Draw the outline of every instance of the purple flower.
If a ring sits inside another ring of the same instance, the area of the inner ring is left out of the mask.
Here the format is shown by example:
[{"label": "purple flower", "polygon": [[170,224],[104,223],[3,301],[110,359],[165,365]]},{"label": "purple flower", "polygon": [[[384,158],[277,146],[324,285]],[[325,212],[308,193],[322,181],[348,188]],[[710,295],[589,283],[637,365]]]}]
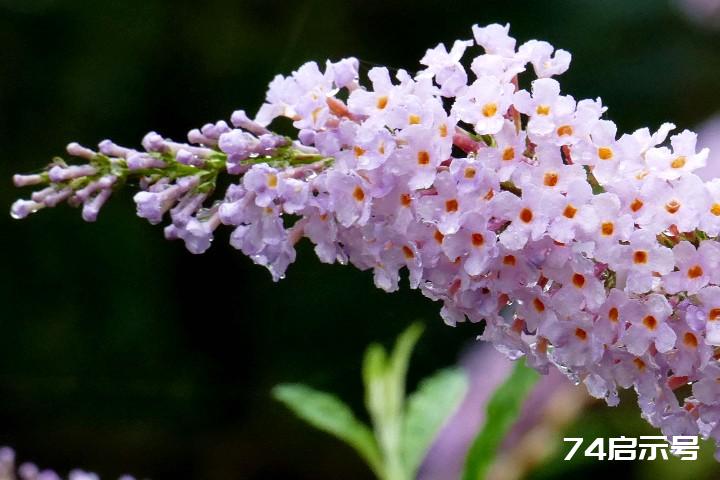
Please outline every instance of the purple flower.
[{"label": "purple flower", "polygon": [[[526,355],[528,363],[544,373],[555,367],[613,406],[619,401],[619,388],[635,388],[644,418],[667,434],[701,434],[720,442],[720,410],[711,381],[718,377],[712,348],[720,344],[720,181],[701,180],[710,152],[697,148],[696,135],[686,130],[667,139],[673,124],[621,134],[599,99],[579,99],[564,94],[555,76],[567,70],[571,54],[542,41],[530,40],[517,48],[507,25],[473,26],[473,38],[485,51],[467,60],[475,76],[471,81],[462,62],[470,42],[459,39],[449,51],[443,44],[427,51],[418,74],[375,67],[368,72],[369,83],[358,78],[358,60],[350,58],[324,64],[309,62],[287,76],[276,75],[254,120],[239,109],[230,118],[190,130],[187,143],[174,142],[152,131],[143,138],[141,151],[105,141],[98,146],[101,153],[70,143],[67,152],[81,160],[79,166],[56,162],[41,173],[13,178],[16,184],[37,186],[28,199],[14,202],[10,213],[17,218],[64,201],[83,208],[83,218],[92,222],[113,189],[138,184],[137,214],[157,224],[170,212],[166,238],[182,239],[193,254],[206,251],[220,225],[234,226],[229,243],[280,280],[295,257],[295,244],[306,236],[322,262],[348,264],[372,272],[376,286],[395,292],[406,269],[411,287],[441,304],[440,315],[447,324],[484,321],[483,337],[512,360]],[[276,117],[286,117],[298,131],[291,137],[277,135],[269,125]],[[692,393],[673,388],[693,383]]]}]

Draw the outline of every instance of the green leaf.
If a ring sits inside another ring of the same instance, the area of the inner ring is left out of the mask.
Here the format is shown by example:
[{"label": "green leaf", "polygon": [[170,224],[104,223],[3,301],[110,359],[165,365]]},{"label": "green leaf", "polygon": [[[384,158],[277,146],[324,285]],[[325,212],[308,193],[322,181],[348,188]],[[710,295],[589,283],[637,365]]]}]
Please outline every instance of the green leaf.
[{"label": "green leaf", "polygon": [[401,406],[404,399],[405,385],[409,361],[413,350],[424,329],[423,325],[419,323],[413,323],[403,332],[397,340],[394,349],[390,358],[388,367],[390,370],[388,373],[390,377],[389,379],[392,383],[393,392],[397,397]]},{"label": "green leaf", "polygon": [[418,389],[408,397],[402,442],[404,463],[410,475],[414,478],[420,464],[437,433],[453,411],[458,407],[467,390],[468,383],[466,374],[461,369],[444,369],[423,380]]},{"label": "green leaf", "polygon": [[371,344],[366,351],[363,367],[363,376],[366,393],[366,405],[374,427],[375,433],[382,455],[386,480],[398,480],[409,479],[409,472],[403,463],[401,442],[402,438],[404,401],[405,397],[405,382],[409,361],[412,351],[422,332],[423,326],[417,322],[406,329],[399,337],[390,356],[380,344]]},{"label": "green leaf", "polygon": [[487,406],[485,425],[475,438],[466,458],[463,480],[483,480],[494,459],[498,447],[520,414],[523,401],[539,377],[538,373],[524,364],[524,360],[520,360],[516,364],[511,375],[494,393]]},{"label": "green leaf", "polygon": [[275,387],[272,391],[273,397],[284,404],[299,417],[318,429],[335,436],[354,448],[368,464],[373,471],[379,478],[383,478],[383,469],[381,456],[375,439],[370,429],[363,423],[357,419],[349,407],[335,396],[301,384],[282,384]]},{"label": "green leaf", "polygon": [[385,414],[385,400],[386,390],[385,383],[387,367],[387,355],[384,348],[377,343],[373,343],[367,349],[365,353],[362,372],[365,391],[365,399],[366,407],[374,423],[380,420]]}]

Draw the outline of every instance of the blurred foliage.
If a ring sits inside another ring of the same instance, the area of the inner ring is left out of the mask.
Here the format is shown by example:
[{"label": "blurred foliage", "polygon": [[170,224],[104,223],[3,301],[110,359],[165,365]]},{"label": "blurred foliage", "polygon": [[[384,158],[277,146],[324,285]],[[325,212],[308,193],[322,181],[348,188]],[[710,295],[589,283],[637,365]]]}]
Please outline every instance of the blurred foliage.
[{"label": "blurred foliage", "polygon": [[280,384],[272,390],[274,398],[282,402],[300,418],[316,428],[331,434],[355,449],[368,465],[376,477],[381,480],[409,480],[414,479],[433,439],[444,423],[458,406],[466,393],[468,384],[466,373],[459,369],[444,369],[421,381],[418,389],[407,397],[405,385],[410,357],[423,329],[422,324],[414,323],[400,335],[393,350],[389,352],[378,343],[371,344],[366,351],[363,366],[363,376],[366,407],[372,420],[372,430],[362,422],[357,420],[349,407],[333,394],[319,391],[302,384]]},{"label": "blurred foliage", "polygon": [[505,381],[494,391],[487,404],[484,424],[473,441],[468,451],[463,474],[463,480],[484,480],[496,456],[498,449],[522,412],[523,403],[540,376],[535,370],[525,365],[525,360],[521,359],[515,363],[513,370]]},{"label": "blurred foliage", "polygon": [[[320,265],[306,244],[285,281],[273,285],[268,274],[227,246],[227,233],[218,236],[215,247],[203,257],[191,256],[180,244],[164,241],[161,230],[135,218],[131,198],[126,193],[113,200],[94,225],[83,224],[77,211],[65,207],[19,222],[0,217],[0,306],[0,442],[16,446],[21,457],[59,468],[81,466],[109,477],[125,471],[158,479],[368,478],[360,460],[325,435],[309,431],[268,397],[271,386],[281,381],[308,383],[350,399],[354,410],[359,412],[363,396],[357,381],[359,354],[372,339],[389,340],[411,318],[427,318],[427,341],[418,346],[409,387],[440,365],[452,363],[478,332],[477,325],[445,326],[436,314],[439,306],[406,289],[390,296],[373,288],[371,275],[345,267]],[[288,72],[307,60],[355,55],[366,63],[413,69],[426,48],[469,35],[471,23],[510,22],[519,41],[538,37],[574,53],[573,67],[563,78],[564,89],[577,97],[601,97],[623,130],[670,120],[687,127],[720,109],[717,86],[720,75],[720,34],[692,26],[671,4],[659,0],[442,2],[223,0],[194,1],[184,0],[0,0],[0,144],[2,148],[0,204],[7,206],[22,192],[10,186],[11,173],[31,171],[59,153],[70,139],[91,145],[109,136],[119,143],[136,145],[149,129],[180,140],[190,128],[228,116],[235,107],[253,111],[261,103],[267,82],[278,72]],[[595,413],[597,431],[630,435],[643,429],[632,401],[617,409],[599,408]],[[631,476],[649,467],[608,463],[582,469]],[[575,471],[546,478],[574,478]]]}]

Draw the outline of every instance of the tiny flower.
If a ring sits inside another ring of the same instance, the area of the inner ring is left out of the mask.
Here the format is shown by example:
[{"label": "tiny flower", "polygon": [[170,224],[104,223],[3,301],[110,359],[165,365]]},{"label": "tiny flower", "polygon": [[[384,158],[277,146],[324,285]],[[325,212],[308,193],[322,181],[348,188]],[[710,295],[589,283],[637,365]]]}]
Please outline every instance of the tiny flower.
[{"label": "tiny flower", "polygon": [[348,227],[354,224],[361,225],[365,224],[369,218],[372,200],[368,192],[370,190],[360,176],[333,171],[327,175],[327,186],[331,203],[335,211],[337,219],[341,225]]},{"label": "tiny flower", "polygon": [[681,232],[689,232],[697,229],[700,215],[708,210],[708,198],[702,181],[695,174],[687,174],[672,182],[652,178],[643,185],[642,190],[645,197],[651,202],[652,210],[652,220],[645,226],[650,232],[659,233],[667,229],[672,225],[676,225]]},{"label": "tiny flower", "polygon": [[424,71],[420,72],[419,76],[432,76],[441,88],[441,94],[450,97],[455,96],[458,91],[467,84],[467,74],[460,61],[466,49],[474,44],[472,41],[463,41],[457,40],[453,45],[452,49],[448,52],[444,44],[439,44],[433,49],[429,49],[419,62],[427,67]]},{"label": "tiny flower", "polygon": [[491,24],[481,28],[477,25],[473,25],[472,29],[475,40],[477,44],[483,47],[488,54],[497,54],[507,56],[513,56],[515,53],[515,48],[516,40],[509,36],[509,23],[504,26],[497,24]]},{"label": "tiny flower", "polygon": [[664,353],[674,347],[677,335],[666,322],[673,310],[663,295],[650,294],[644,302],[633,300],[629,301],[623,310],[631,324],[629,328],[622,336],[622,341],[626,346],[629,352],[637,356],[642,356],[647,350],[650,344],[654,344],[658,351]]},{"label": "tiny flower", "polygon": [[699,290],[707,285],[711,280],[716,284],[720,279],[720,245],[714,241],[703,241],[697,249],[690,242],[682,241],[673,247],[674,262],[678,270],[669,273],[663,277],[663,288],[670,293],[685,291],[690,295],[696,294]]},{"label": "tiny flower", "polygon": [[515,93],[513,103],[516,109],[530,117],[527,128],[528,135],[532,141],[539,141],[553,134],[560,125],[557,120],[573,113],[576,108],[575,100],[569,96],[561,96],[559,84],[555,79],[544,78],[532,81],[532,95],[524,89]]},{"label": "tiny flower", "polygon": [[513,88],[512,84],[501,82],[497,77],[485,76],[479,78],[459,95],[453,107],[453,111],[460,120],[473,124],[478,134],[494,134],[500,131],[504,124],[504,116],[512,102]]},{"label": "tiny flower", "polygon": [[569,68],[571,57],[570,53],[561,49],[555,50],[553,46],[544,41],[530,40],[519,47],[518,51],[518,55],[531,63],[538,78],[544,78],[562,74]]},{"label": "tiny flower", "polygon": [[716,178],[704,184],[707,192],[708,203],[704,212],[701,212],[699,229],[711,236],[717,236],[720,232],[720,178]]},{"label": "tiny flower", "polygon": [[720,346],[720,287],[713,285],[701,289],[698,293],[698,297],[704,314],[706,319],[706,335],[705,339],[707,343],[711,345]]},{"label": "tiny flower", "polygon": [[537,165],[517,171],[519,172],[513,177],[520,188],[524,188],[530,184],[541,189],[563,194],[567,193],[569,185],[580,181],[587,184],[585,171],[581,165],[565,165],[559,149],[554,147],[544,147],[536,149]]},{"label": "tiny flower", "polygon": [[575,180],[567,186],[567,192],[562,201],[561,208],[561,214],[552,221],[548,231],[549,235],[555,240],[562,243],[566,243],[578,237],[584,237],[592,239],[597,230],[599,221],[597,213],[591,204],[593,197],[591,188],[585,180]]},{"label": "tiny flower", "polygon": [[537,240],[545,233],[551,219],[555,218],[562,203],[560,194],[549,192],[544,192],[536,187],[528,185],[523,191],[521,198],[509,192],[500,192],[495,198],[493,203],[495,211],[501,218],[511,221],[509,225],[500,236],[500,242],[506,247],[512,250],[518,250],[524,247],[528,240]]},{"label": "tiny flower", "polygon": [[668,180],[674,180],[686,173],[692,172],[705,166],[709,153],[709,149],[705,148],[696,154],[696,148],[697,134],[686,130],[678,134],[671,136],[672,152],[667,147],[651,148],[646,152],[645,157],[649,169],[661,178]]},{"label": "tiny flower", "polygon": [[497,254],[497,249],[495,233],[487,230],[487,220],[477,213],[469,213],[462,219],[460,230],[445,237],[442,243],[442,249],[450,260],[459,259],[468,275],[479,275],[485,272],[487,266]]},{"label": "tiny flower", "polygon": [[597,311],[594,323],[594,332],[598,339],[599,339],[607,345],[613,344],[624,331],[625,324],[629,322],[625,308],[628,301],[628,296],[620,289],[614,288],[609,293],[603,303]]},{"label": "tiny flower", "polygon": [[243,185],[247,191],[255,193],[255,203],[260,207],[268,207],[279,195],[279,186],[283,181],[279,174],[278,170],[265,164],[257,164],[250,168],[243,178]]},{"label": "tiny flower", "polygon": [[610,267],[620,274],[626,277],[626,291],[634,293],[641,293],[651,291],[655,283],[659,281],[655,274],[664,275],[673,270],[674,266],[673,252],[669,248],[659,245],[654,235],[648,231],[636,230],[630,237],[628,245],[624,245],[618,248],[616,256],[609,261]]}]

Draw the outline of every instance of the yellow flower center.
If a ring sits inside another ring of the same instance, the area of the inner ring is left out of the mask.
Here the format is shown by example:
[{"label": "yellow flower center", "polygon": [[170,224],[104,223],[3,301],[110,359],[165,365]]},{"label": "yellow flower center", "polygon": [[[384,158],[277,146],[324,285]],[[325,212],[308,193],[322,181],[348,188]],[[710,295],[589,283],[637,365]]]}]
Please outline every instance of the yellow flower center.
[{"label": "yellow flower center", "polygon": [[381,110],[385,108],[387,106],[388,102],[388,96],[384,95],[377,98],[376,107]]},{"label": "yellow flower center", "polygon": [[494,116],[497,112],[498,108],[497,104],[493,102],[494,103],[488,103],[483,106],[482,110],[482,114],[486,117],[488,118]]},{"label": "yellow flower center", "polygon": [[613,158],[614,154],[613,150],[609,147],[601,147],[599,148],[598,149],[598,157],[602,160],[609,160]]},{"label": "yellow flower center", "polygon": [[671,167],[675,169],[678,169],[683,167],[686,163],[686,157],[684,156],[678,156],[678,157],[674,159],[671,163]]},{"label": "yellow flower center", "polygon": [[563,125],[557,128],[557,135],[560,136],[571,136],[573,133],[573,128],[569,125]]},{"label": "yellow flower center", "polygon": [[514,159],[515,155],[515,151],[513,147],[508,147],[503,150],[502,159],[505,161],[509,161]]}]

